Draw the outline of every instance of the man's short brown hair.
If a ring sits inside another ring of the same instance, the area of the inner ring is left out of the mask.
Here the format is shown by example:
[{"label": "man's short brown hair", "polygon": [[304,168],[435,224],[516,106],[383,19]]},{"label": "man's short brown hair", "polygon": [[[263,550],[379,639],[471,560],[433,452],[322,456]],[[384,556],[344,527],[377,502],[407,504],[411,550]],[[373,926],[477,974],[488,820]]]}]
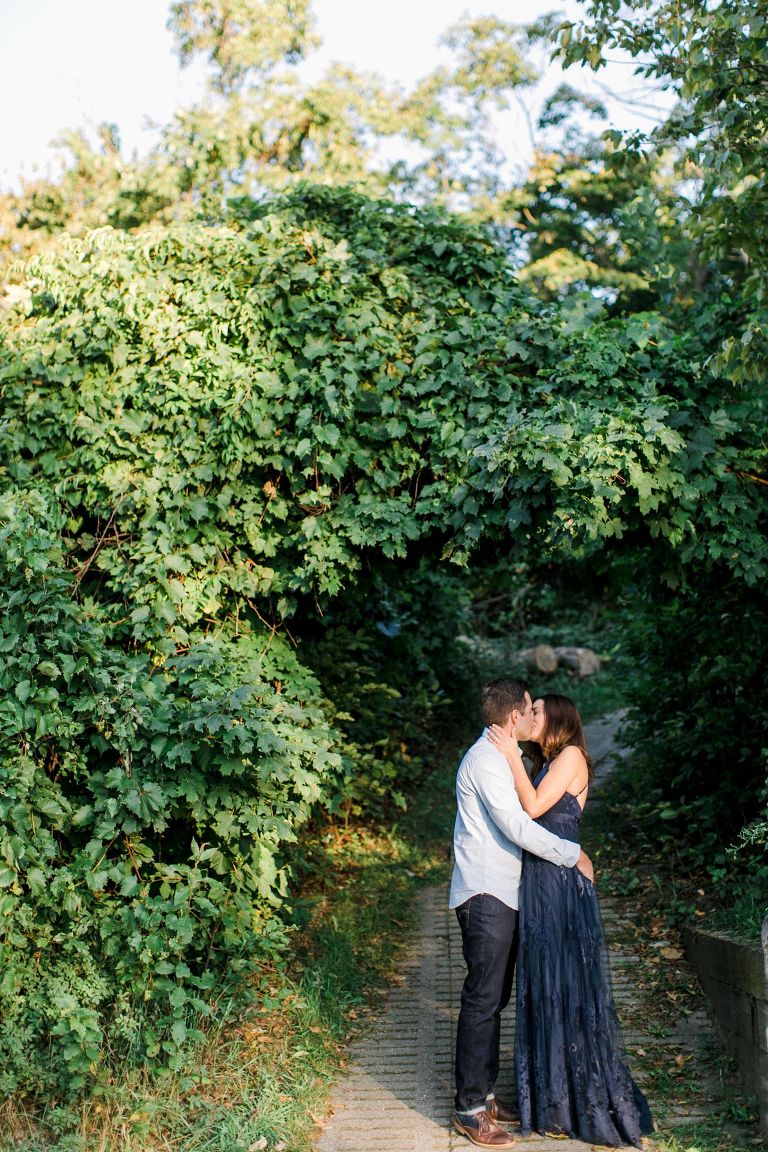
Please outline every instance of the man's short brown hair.
[{"label": "man's short brown hair", "polygon": [[484,724],[488,726],[495,724],[502,726],[506,724],[512,711],[516,709],[521,712],[525,712],[526,702],[526,695],[529,691],[527,684],[520,680],[500,679],[487,683],[482,690],[481,701],[481,713]]}]

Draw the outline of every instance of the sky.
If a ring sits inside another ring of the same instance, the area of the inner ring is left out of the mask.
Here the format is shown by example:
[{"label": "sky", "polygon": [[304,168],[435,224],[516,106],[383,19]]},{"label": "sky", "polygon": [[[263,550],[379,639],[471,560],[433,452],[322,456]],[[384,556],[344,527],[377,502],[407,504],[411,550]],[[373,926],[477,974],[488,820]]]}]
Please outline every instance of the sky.
[{"label": "sky", "polygon": [[[182,69],[174,53],[172,37],[166,26],[170,0],[0,0],[0,189],[18,189],[21,179],[57,175],[60,163],[52,143],[64,130],[80,128],[93,140],[99,122],[117,123],[125,155],[146,153],[157,136],[156,126],[169,121],[177,108],[203,98],[206,74],[202,63]],[[308,75],[318,74],[330,61],[343,61],[408,86],[449,56],[435,46],[441,33],[464,15],[492,14],[521,25],[555,9],[578,19],[583,7],[575,0],[420,0],[314,0],[322,47],[305,65]],[[501,117],[497,128],[501,142],[513,162],[524,166],[532,147],[526,118],[519,108]],[[600,73],[599,82],[618,94],[630,92],[652,106],[666,103],[633,75],[631,63],[619,62]],[[615,127],[649,127],[656,116],[646,107],[631,109],[622,98],[607,101]],[[525,98],[532,112],[560,79],[559,68]],[[595,90],[596,80],[584,69],[570,69],[566,79],[576,87]],[[546,57],[542,52],[534,62],[546,68]]]}]

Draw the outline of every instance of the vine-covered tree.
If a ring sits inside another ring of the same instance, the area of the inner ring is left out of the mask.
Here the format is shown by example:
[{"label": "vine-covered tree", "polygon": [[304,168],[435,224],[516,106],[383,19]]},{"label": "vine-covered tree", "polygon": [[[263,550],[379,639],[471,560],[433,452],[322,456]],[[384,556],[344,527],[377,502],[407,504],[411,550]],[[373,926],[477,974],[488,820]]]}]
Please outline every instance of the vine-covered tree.
[{"label": "vine-covered tree", "polygon": [[[2,644],[4,818],[15,849],[5,875],[5,1027],[27,1037],[5,1075],[46,1079],[46,1045],[57,1036],[63,1073],[75,1083],[106,1073],[101,1046],[122,1047],[127,1018],[134,1056],[176,1058],[215,978],[272,947],[271,909],[286,890],[285,849],[318,804],[331,809],[396,790],[417,771],[401,737],[436,705],[435,660],[444,663],[455,615],[442,635],[421,637],[421,617],[438,621],[456,586],[435,567],[441,555],[462,563],[488,538],[509,555],[576,556],[629,548],[637,566],[684,580],[726,570],[746,589],[765,580],[768,556],[762,507],[746,497],[763,448],[755,407],[745,395],[738,425],[723,412],[723,383],[690,365],[685,340],[660,316],[639,315],[571,332],[511,276],[504,249],[456,218],[338,190],[308,187],[271,202],[240,202],[227,226],[182,225],[138,233],[98,232],[33,262],[4,322],[0,365],[4,558]],[[400,689],[404,653],[426,672],[391,719],[398,740],[381,740],[381,716]],[[345,678],[322,661],[324,628],[352,670]],[[58,994],[63,963],[72,973],[66,993]]]}]

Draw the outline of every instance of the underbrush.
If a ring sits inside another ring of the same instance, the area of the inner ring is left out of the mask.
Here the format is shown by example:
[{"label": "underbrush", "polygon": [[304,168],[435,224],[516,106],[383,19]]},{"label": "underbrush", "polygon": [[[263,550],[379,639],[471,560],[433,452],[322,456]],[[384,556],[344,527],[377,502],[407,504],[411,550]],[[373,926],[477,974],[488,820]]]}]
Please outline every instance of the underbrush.
[{"label": "underbrush", "polygon": [[253,982],[251,1004],[236,1009],[220,1003],[216,1027],[210,1027],[184,1069],[151,1079],[137,1072],[110,1083],[102,1093],[69,1106],[51,1099],[43,1109],[14,1098],[0,1114],[1,1152],[191,1152],[246,1152],[250,1150],[309,1152],[313,1125],[323,1121],[330,1081],[337,1078],[344,1062],[344,1044],[364,1020],[395,967],[400,950],[408,943],[414,916],[412,894],[418,885],[447,875],[447,858],[442,833],[435,842],[390,830],[329,827],[305,846],[302,890],[288,914],[295,952],[288,971],[266,967]]},{"label": "underbrush", "polygon": [[604,830],[610,851],[615,850],[619,827],[625,842],[622,854],[626,859],[616,882],[622,892],[647,889],[663,907],[668,921],[676,930],[697,923],[709,929],[726,932],[735,937],[758,940],[763,922],[768,913],[768,864],[758,845],[749,850],[735,848],[717,839],[706,824],[699,826],[693,820],[687,829],[680,819],[665,818],[666,802],[643,771],[643,765],[632,758],[612,782],[612,826]]},{"label": "underbrush", "polygon": [[[647,1036],[647,1042],[630,1046],[631,1067],[644,1073],[657,1127],[650,1145],[656,1152],[751,1152],[768,1146],[759,1131],[753,1103],[746,1098],[733,1061],[724,1052],[719,1038],[703,1022],[704,1003],[697,979],[685,963],[680,929],[695,923],[711,925],[711,910],[718,896],[707,883],[701,864],[695,868],[692,853],[671,838],[658,842],[658,826],[649,819],[642,802],[643,786],[636,776],[637,769],[631,759],[622,763],[603,787],[602,804],[586,807],[583,843],[594,861],[599,894],[616,897],[633,914],[620,931],[617,944],[632,956],[637,990],[632,1010],[622,1012],[622,1027]],[[696,1037],[690,1044],[664,1051],[664,1041],[674,1037]],[[688,1108],[699,1114],[687,1123],[682,1118]]]}]

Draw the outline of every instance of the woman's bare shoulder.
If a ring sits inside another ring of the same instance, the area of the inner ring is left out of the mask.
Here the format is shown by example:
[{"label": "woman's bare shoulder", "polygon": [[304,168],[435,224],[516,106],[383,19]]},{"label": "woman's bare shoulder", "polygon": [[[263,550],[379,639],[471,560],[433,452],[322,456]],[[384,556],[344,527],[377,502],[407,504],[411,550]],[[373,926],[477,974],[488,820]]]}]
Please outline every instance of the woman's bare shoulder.
[{"label": "woman's bare shoulder", "polygon": [[571,768],[575,771],[582,765],[586,766],[586,759],[581,749],[575,745],[566,745],[553,759],[551,763],[551,768],[556,766],[559,768]]}]

